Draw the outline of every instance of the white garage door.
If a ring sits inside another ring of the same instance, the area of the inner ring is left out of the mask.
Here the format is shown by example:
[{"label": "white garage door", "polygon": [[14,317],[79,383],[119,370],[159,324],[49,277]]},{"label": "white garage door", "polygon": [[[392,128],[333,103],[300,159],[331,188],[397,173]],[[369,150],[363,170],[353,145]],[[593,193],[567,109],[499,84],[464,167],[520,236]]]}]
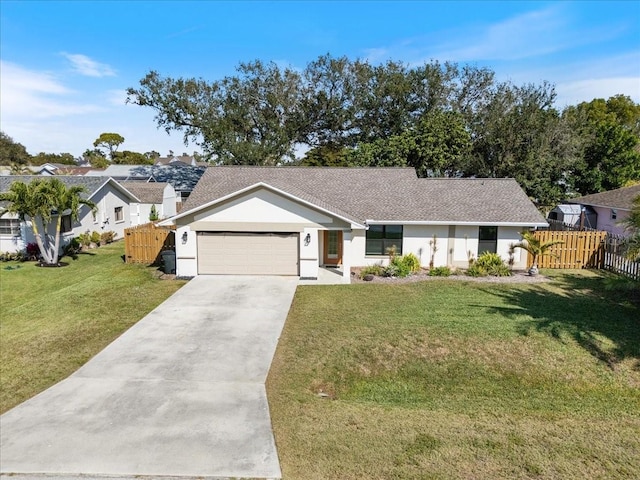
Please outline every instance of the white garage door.
[{"label": "white garage door", "polygon": [[298,275],[298,233],[244,233],[198,232],[198,274],[240,274],[263,275]]}]

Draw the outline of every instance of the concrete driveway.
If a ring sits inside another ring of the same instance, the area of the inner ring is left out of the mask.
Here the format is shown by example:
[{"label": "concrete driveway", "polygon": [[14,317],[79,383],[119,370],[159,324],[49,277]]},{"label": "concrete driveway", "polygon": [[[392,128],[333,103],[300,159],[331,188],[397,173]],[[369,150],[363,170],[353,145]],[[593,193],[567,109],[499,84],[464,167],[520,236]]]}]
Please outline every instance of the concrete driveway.
[{"label": "concrete driveway", "polygon": [[132,477],[139,476],[279,478],[281,474],[272,432],[264,382],[298,282],[294,277],[200,276],[195,278],[67,379],[0,416],[0,472],[21,479],[31,478],[31,474],[45,474],[52,478]]}]

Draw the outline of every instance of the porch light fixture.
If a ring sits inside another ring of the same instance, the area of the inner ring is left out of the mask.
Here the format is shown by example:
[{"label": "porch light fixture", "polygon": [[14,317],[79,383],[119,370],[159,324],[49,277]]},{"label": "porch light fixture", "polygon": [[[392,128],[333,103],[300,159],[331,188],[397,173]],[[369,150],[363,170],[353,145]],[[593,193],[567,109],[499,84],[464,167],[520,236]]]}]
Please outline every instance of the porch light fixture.
[{"label": "porch light fixture", "polygon": [[306,247],[307,246],[310,244],[311,238],[310,234],[308,233],[307,233],[304,239],[304,243]]},{"label": "porch light fixture", "polygon": [[185,244],[187,243],[188,235],[189,234],[185,231],[182,235],[182,243]]}]

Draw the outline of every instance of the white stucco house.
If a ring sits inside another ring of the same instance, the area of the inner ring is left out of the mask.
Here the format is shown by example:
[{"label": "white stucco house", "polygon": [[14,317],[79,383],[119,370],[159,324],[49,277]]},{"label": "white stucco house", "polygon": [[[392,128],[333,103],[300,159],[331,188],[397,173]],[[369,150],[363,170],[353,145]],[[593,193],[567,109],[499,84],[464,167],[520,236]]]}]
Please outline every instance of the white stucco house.
[{"label": "white stucco house", "polygon": [[625,228],[624,222],[628,217],[633,206],[633,200],[640,195],[640,184],[608,191],[575,198],[569,200],[570,203],[590,208],[594,210],[596,214],[596,225],[592,228],[609,232],[613,234],[624,236],[629,235],[631,232]]},{"label": "white stucco house", "polygon": [[176,193],[172,185],[168,183],[160,182],[128,181],[121,181],[120,184],[139,199],[139,203],[133,201],[130,205],[131,219],[131,226],[149,223],[152,209],[154,205],[159,219],[167,218],[176,215]]},{"label": "white stucco house", "polygon": [[[114,180],[108,177],[65,176],[61,175],[54,177],[68,186],[83,186],[86,190],[83,197],[92,201],[97,205],[97,211],[94,215],[87,206],[83,206],[80,211],[78,221],[72,221],[70,215],[63,215],[61,247],[72,238],[82,233],[96,231],[100,233],[107,231],[116,231],[116,239],[123,238],[125,228],[131,227],[131,204],[140,203],[139,199],[124,187]],[[27,244],[35,242],[29,220],[22,222],[15,216],[5,214],[0,217],[0,252],[15,252],[24,250]],[[16,181],[29,182],[37,179],[42,181],[42,177],[34,176],[0,176],[0,192],[8,191],[12,182]]]},{"label": "white stucco house", "polygon": [[[469,255],[475,256],[485,251],[496,252],[507,260],[510,245],[520,240],[520,231],[549,225],[514,179],[477,179],[417,178],[414,168],[344,168],[220,166],[207,169],[179,214],[159,224],[176,224],[176,274],[185,277],[206,274],[274,274],[316,278],[320,267],[336,267],[341,269],[344,283],[350,283],[350,267],[388,262],[386,249],[395,244],[398,254],[414,253],[425,267],[429,265],[435,240],[434,265],[467,267]],[[515,249],[515,268],[526,268],[526,252]]]}]

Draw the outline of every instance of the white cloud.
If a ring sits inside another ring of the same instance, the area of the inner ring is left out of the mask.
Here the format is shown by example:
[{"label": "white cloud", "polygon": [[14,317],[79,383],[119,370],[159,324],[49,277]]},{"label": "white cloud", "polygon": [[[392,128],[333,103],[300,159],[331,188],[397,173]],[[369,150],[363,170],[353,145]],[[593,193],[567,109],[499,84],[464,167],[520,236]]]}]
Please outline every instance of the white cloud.
[{"label": "white cloud", "polygon": [[515,60],[549,54],[563,49],[567,46],[583,39],[576,39],[575,33],[567,24],[560,5],[553,5],[545,9],[525,13],[486,27],[480,31],[464,37],[464,44],[442,45],[436,57],[453,61],[496,60]]},{"label": "white cloud", "polygon": [[640,77],[610,77],[606,78],[589,79],[557,84],[556,89],[558,96],[556,103],[560,109],[568,105],[575,105],[584,101],[590,101],[596,98],[602,98],[606,99],[615,95],[620,94],[626,95],[632,98],[635,102],[640,103]]},{"label": "white cloud", "polygon": [[87,76],[94,77],[115,76],[116,74],[114,69],[108,65],[100,63],[92,59],[85,55],[79,54],[70,54],[62,51],[62,55],[70,61],[74,71],[82,75]]},{"label": "white cloud", "polygon": [[14,122],[24,120],[42,119],[100,111],[101,107],[92,104],[88,104],[67,100],[70,96],[78,93],[63,85],[52,73],[29,70],[11,62],[0,61],[0,95],[2,99],[0,110],[3,127]]}]

